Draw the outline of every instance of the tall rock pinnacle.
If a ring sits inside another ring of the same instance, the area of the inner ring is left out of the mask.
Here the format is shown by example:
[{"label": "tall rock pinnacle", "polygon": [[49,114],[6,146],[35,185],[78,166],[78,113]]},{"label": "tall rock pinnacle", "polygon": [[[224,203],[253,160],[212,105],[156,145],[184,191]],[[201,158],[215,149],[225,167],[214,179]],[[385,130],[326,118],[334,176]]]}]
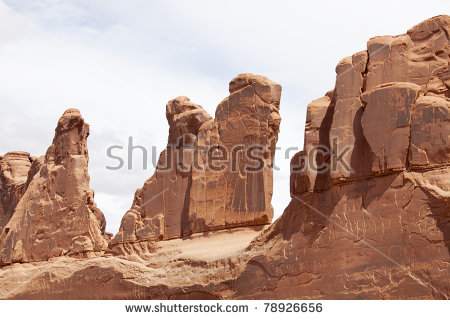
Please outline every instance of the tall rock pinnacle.
[{"label": "tall rock pinnacle", "polygon": [[[78,110],[70,109],[63,114],[58,123],[52,145],[48,149],[45,156],[33,162],[26,183],[25,181],[25,168],[16,171],[24,171],[20,176],[22,185],[26,185],[26,189],[20,197],[8,222],[4,227],[0,236],[0,265],[18,262],[43,261],[55,256],[80,254],[87,255],[105,250],[107,246],[107,242],[103,236],[106,222],[102,213],[95,205],[93,191],[89,189],[88,158],[86,140],[89,134],[89,125],[85,123]],[[24,158],[22,168],[30,166]],[[3,160],[8,159],[12,155],[7,154]]]},{"label": "tall rock pinnacle", "polygon": [[187,97],[179,97],[169,101],[166,107],[166,116],[170,126],[167,148],[162,152],[154,175],[136,192],[132,207],[123,217],[120,230],[110,244],[114,247],[123,248],[139,242],[177,238],[200,232],[244,226],[264,225],[271,222],[273,215],[273,209],[271,205],[272,191],[272,167],[280,122],[279,109],[281,86],[264,77],[250,74],[241,74],[231,81],[229,87],[230,96],[223,100],[217,108],[214,120],[201,106],[192,103]]},{"label": "tall rock pinnacle", "polygon": [[[421,22],[402,35],[370,38],[365,49],[337,63],[335,88],[307,106],[304,148],[291,159],[290,194],[292,199],[280,218],[265,228],[238,227],[268,224],[272,218],[272,163],[280,120],[278,113],[281,87],[264,77],[244,74],[230,81],[230,96],[219,104],[214,119],[186,97],[178,97],[167,104],[166,116],[170,126],[167,148],[162,152],[155,174],[136,192],[132,207],[123,217],[120,230],[108,248],[112,253],[93,259],[57,258],[44,264],[0,267],[0,298],[11,299],[246,299],[450,299],[450,97],[449,50],[450,16],[441,15]],[[2,212],[15,211],[0,236],[2,263],[39,260],[51,256],[101,249],[101,219],[96,218],[87,184],[85,141],[86,128],[75,112],[69,112],[57,130],[58,137],[44,159],[31,161],[26,154],[12,154],[0,160],[2,190],[13,190],[11,196],[2,194]],[[256,145],[263,157],[241,152]],[[261,170],[248,170],[256,162]],[[86,225],[95,226],[86,232]]]}]

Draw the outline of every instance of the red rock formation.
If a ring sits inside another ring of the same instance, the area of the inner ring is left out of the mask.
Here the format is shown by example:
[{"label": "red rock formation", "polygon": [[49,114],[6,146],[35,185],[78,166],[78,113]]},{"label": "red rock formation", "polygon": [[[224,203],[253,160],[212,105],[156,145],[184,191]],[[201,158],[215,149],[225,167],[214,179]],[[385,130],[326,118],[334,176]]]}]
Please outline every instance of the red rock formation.
[{"label": "red rock formation", "polygon": [[[169,241],[153,242],[149,251],[139,257],[135,255],[111,256],[89,259],[61,257],[49,263],[8,266],[0,269],[0,298],[41,298],[220,299],[448,299],[450,295],[450,211],[449,84],[448,77],[450,16],[438,16],[425,21],[410,29],[406,35],[373,38],[368,43],[368,49],[340,62],[337,68],[336,88],[324,97],[309,103],[305,134],[305,148],[292,159],[291,180],[291,202],[278,220],[260,232],[243,228],[207,232]],[[194,118],[203,123],[195,133],[197,142],[201,127],[213,120]],[[203,112],[182,99],[194,115]],[[15,288],[18,281],[24,284],[19,288]],[[190,130],[182,125],[179,130]]]},{"label": "red rock formation", "polygon": [[411,126],[410,147],[408,156],[409,164],[413,169],[427,168],[444,165],[448,163],[448,159],[450,140],[450,117],[449,112],[450,108],[450,104],[449,100],[438,96],[421,96],[416,100],[415,109],[411,119]]},{"label": "red rock formation", "polygon": [[[177,238],[195,233],[233,227],[267,224],[271,222],[273,215],[271,203],[272,191],[272,165],[280,122],[279,109],[281,86],[264,77],[243,73],[231,81],[229,86],[230,96],[218,105],[215,120],[200,106],[193,103],[186,97],[179,97],[170,101],[166,107],[166,115],[170,128],[167,148],[162,152],[155,174],[136,192],[132,207],[123,218],[119,232],[110,244],[116,249],[126,249],[131,242],[136,250],[147,243],[138,244],[138,242]],[[261,167],[257,171],[246,170],[246,165],[256,167],[246,153],[253,146],[261,147],[261,162]]]},{"label": "red rock formation", "polygon": [[[10,203],[17,202],[11,217],[0,235],[0,265],[16,262],[42,261],[52,257],[64,255],[84,254],[106,250],[107,242],[103,236],[105,225],[105,220],[103,214],[96,206],[93,199],[93,191],[89,189],[89,176],[87,170],[88,160],[86,140],[89,133],[89,126],[85,123],[78,110],[69,109],[62,116],[55,131],[55,137],[44,158],[37,158],[31,165],[27,154],[21,153],[7,154],[4,159],[7,163],[12,157],[16,162],[9,161],[12,174],[22,189],[27,186],[23,194],[7,193],[9,197],[14,199]],[[9,172],[2,167],[3,176],[7,176]],[[8,188],[1,188],[7,192]]]},{"label": "red rock formation", "polygon": [[32,160],[28,152],[9,152],[2,157],[0,157],[0,190],[1,194],[0,199],[0,234],[10,219],[18,202],[23,194]]},{"label": "red rock formation", "polygon": [[[248,248],[255,253],[239,277],[234,280],[233,297],[246,298],[353,298],[375,299],[386,298],[450,298],[450,115],[448,74],[450,17],[440,16],[425,21],[409,30],[407,34],[395,37],[378,37],[368,41],[368,53],[361,52],[341,61],[336,69],[337,77],[335,91],[309,105],[305,137],[305,150],[292,159],[291,189],[292,200],[280,219]],[[294,170],[305,167],[303,160],[310,158],[315,162],[323,161],[330,169],[315,173],[307,164],[305,170]],[[321,158],[309,152],[316,147],[332,148],[328,154]],[[339,152],[350,145],[352,149],[341,158]],[[352,170],[346,170],[345,160]]]},{"label": "red rock formation", "polygon": [[[448,138],[446,122],[450,84],[448,76],[448,16],[440,16],[428,20],[410,29],[405,35],[395,36],[376,37],[369,40],[367,45],[368,49],[341,60],[336,68],[336,88],[324,97],[315,101],[308,106],[308,113],[316,116],[313,127],[310,131],[307,119],[304,150],[292,159],[292,167],[302,167],[306,165],[306,169],[292,173],[291,188],[299,188],[293,193],[300,194],[304,191],[325,190],[332,184],[369,178],[375,174],[385,174],[389,172],[405,169],[409,160],[416,161],[419,157],[425,162],[424,166],[434,166],[433,161],[428,161],[424,151],[414,142],[410,143],[410,139],[430,139],[426,142],[427,148],[431,148],[430,135],[443,140],[435,143],[433,153],[438,165],[447,163],[448,149],[447,144]],[[313,162],[328,157],[331,170],[317,174],[307,168],[310,162],[302,163],[305,157],[311,157]],[[428,133],[424,134],[419,128],[425,106],[427,110]],[[310,154],[309,150],[318,148],[324,147],[335,152],[328,155],[318,154]],[[432,133],[429,126],[436,126],[437,131]],[[349,148],[349,152],[341,152]]]}]

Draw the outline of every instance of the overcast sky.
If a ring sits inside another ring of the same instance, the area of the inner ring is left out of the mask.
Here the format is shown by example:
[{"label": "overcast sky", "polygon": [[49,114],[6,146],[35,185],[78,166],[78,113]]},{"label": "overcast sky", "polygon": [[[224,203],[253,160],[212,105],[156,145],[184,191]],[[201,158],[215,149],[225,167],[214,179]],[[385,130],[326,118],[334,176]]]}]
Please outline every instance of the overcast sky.
[{"label": "overcast sky", "polygon": [[176,96],[185,95],[214,115],[217,104],[228,95],[228,82],[238,74],[247,72],[264,75],[283,86],[281,105],[282,123],[278,146],[284,149],[276,155],[276,165],[282,169],[274,173],[274,204],[276,218],[281,215],[289,200],[289,160],[284,158],[284,150],[291,146],[302,150],[306,105],[334,87],[335,67],[339,60],[366,48],[367,39],[377,35],[400,34],[421,21],[436,15],[449,13],[449,1],[378,1],[374,2],[310,1],[154,1],[132,0],[0,0],[0,155],[16,149],[42,156],[51,143],[57,121],[66,108],[77,107],[91,127],[91,134],[88,140],[90,159],[89,170],[97,204],[107,217],[107,231],[117,232],[122,216],[130,206],[135,192],[154,171],[153,167],[143,170],[141,161],[136,161],[131,171],[125,168],[114,172],[105,168],[118,164],[106,156],[106,149],[113,144],[126,147],[128,137],[133,136],[134,143],[147,147],[150,153],[152,145],[160,152],[167,143],[168,126],[165,117],[165,103]]}]

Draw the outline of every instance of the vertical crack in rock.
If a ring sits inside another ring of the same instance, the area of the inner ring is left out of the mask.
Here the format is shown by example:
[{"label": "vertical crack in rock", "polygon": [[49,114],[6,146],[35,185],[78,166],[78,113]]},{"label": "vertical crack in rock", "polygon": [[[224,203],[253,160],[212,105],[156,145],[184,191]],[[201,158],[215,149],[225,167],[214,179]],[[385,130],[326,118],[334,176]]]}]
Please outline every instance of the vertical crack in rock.
[{"label": "vertical crack in rock", "polygon": [[419,96],[414,106],[411,118],[411,140],[409,154],[408,153],[409,166],[413,169],[424,169],[432,167],[437,167],[448,164],[450,151],[450,102],[446,97],[431,95],[433,96]]},{"label": "vertical crack in rock", "polygon": [[372,172],[375,174],[384,174],[388,172],[405,170],[408,156],[410,136],[410,126],[412,109],[420,91],[420,87],[414,84],[408,83],[391,83],[377,86],[365,92],[360,96],[365,105],[365,109],[361,119],[361,122],[364,135],[372,151]]},{"label": "vertical crack in rock", "polygon": [[[132,207],[123,217],[120,230],[112,242],[111,250],[130,257],[105,256],[101,259],[84,259],[71,263],[50,262],[44,266],[8,267],[0,269],[0,298],[84,298],[157,299],[178,298],[269,299],[448,299],[450,295],[450,219],[449,74],[448,70],[450,17],[442,15],[421,22],[403,35],[371,38],[366,49],[338,63],[335,89],[310,103],[307,109],[304,150],[292,157],[290,183],[291,201],[280,218],[258,234],[250,228],[222,230],[205,235],[197,234],[182,240],[176,239],[189,233],[267,223],[271,221],[272,165],[280,119],[278,113],[281,87],[263,77],[244,74],[230,81],[230,96],[219,104],[214,119],[184,96],[168,102],[166,115],[170,125],[168,146],[161,154],[155,174],[136,192]],[[41,169],[38,162],[33,161],[27,176],[32,178],[1,235],[2,259],[11,246],[18,252],[28,252],[29,243],[15,226],[20,223],[25,227],[41,207],[23,208],[34,203],[29,194],[41,179],[47,179],[51,190],[64,186],[57,177],[57,168],[68,165],[63,158],[46,157]],[[239,153],[235,171],[226,173],[204,169],[208,154],[201,147],[215,146],[220,155],[220,147],[247,146],[256,142],[264,146],[264,170],[251,175],[243,169],[246,159]],[[50,191],[42,189],[38,204],[55,204],[49,208],[67,208],[62,190]],[[163,170],[166,158],[173,162],[182,151],[186,170]],[[38,235],[33,254],[42,254],[40,244],[50,232],[38,226],[29,232]],[[353,171],[346,171],[335,161],[350,161]],[[44,224],[49,228],[65,220],[55,219]],[[351,148],[350,155],[338,153],[348,144]],[[200,168],[191,165],[197,150]],[[321,165],[330,166],[329,170],[315,170]],[[84,151],[75,145],[70,150]],[[1,178],[3,192],[6,180]],[[137,260],[135,253],[144,253]],[[175,240],[156,242],[146,240]],[[24,179],[26,167],[20,175]],[[78,137],[80,130],[72,133]]]},{"label": "vertical crack in rock", "polygon": [[[305,147],[291,160],[291,201],[280,219],[254,241],[250,247],[261,270],[272,270],[275,265],[278,274],[299,274],[287,281],[269,279],[250,262],[236,280],[234,298],[249,299],[347,298],[352,299],[424,299],[450,297],[450,215],[450,151],[449,82],[448,77],[450,16],[437,16],[423,22],[410,29],[405,35],[377,37],[368,40],[367,53],[361,52],[339,61],[335,89],[324,97],[313,101],[308,105],[305,129]],[[350,163],[354,172],[347,173],[341,170],[320,172],[313,170],[318,161],[315,151],[317,147],[337,147],[341,149],[347,145],[352,145]],[[314,282],[303,284],[301,276],[313,273],[327,275]],[[365,68],[355,68],[355,61],[367,57]]]}]

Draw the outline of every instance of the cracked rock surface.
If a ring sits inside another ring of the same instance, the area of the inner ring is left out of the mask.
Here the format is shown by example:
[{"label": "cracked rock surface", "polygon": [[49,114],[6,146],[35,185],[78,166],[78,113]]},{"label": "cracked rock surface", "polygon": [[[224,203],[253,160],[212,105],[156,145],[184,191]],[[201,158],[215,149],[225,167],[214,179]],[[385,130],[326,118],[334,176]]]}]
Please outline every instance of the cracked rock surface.
[{"label": "cracked rock surface", "polygon": [[[269,226],[242,227],[193,233],[200,226],[194,215],[189,210],[189,223],[179,225],[176,217],[173,229],[162,228],[170,216],[144,213],[142,206],[160,187],[150,191],[155,184],[151,178],[136,194],[134,205],[122,222],[120,241],[134,242],[148,225],[154,227],[145,234],[162,235],[168,241],[147,241],[114,250],[90,259],[64,256],[52,258],[47,262],[19,263],[0,268],[0,298],[123,299],[448,299],[450,295],[450,180],[449,111],[450,85],[448,73],[450,16],[438,16],[419,23],[403,35],[371,38],[366,49],[338,63],[335,89],[308,105],[305,130],[304,149],[291,159],[290,191],[292,200],[281,217]],[[233,143],[238,135],[234,130],[246,116],[233,107],[233,101],[261,101],[269,105],[273,103],[273,95],[267,86],[250,85],[252,76],[237,78],[230,83],[230,97],[220,104],[214,120],[186,98],[177,98],[168,104],[168,119],[171,126],[169,138],[187,132],[194,142],[223,139],[224,143]],[[164,178],[171,189],[186,192],[185,174],[176,174]],[[262,129],[246,123],[245,131],[256,132]],[[172,199],[174,208],[186,204],[181,200]],[[233,208],[250,207],[246,199]],[[196,175],[190,172],[191,186],[192,191]],[[197,181],[203,186],[206,180],[204,176]],[[275,115],[267,123],[277,123]],[[330,169],[317,171],[317,166]],[[317,148],[333,151],[317,152]],[[221,132],[229,132],[222,139]],[[163,207],[169,203],[154,204]],[[255,202],[256,208],[263,202]]]},{"label": "cracked rock surface", "polygon": [[16,206],[20,199],[25,189],[29,171],[33,160],[28,152],[9,152],[0,158],[0,189],[1,193],[0,206],[0,234],[10,219]]},{"label": "cracked rock surface", "polygon": [[87,140],[89,133],[89,127],[76,109],[69,109],[62,115],[55,130],[55,137],[45,156],[32,160],[27,153],[7,153],[1,161],[2,167],[2,185],[6,180],[6,188],[2,186],[2,201],[4,210],[3,221],[10,216],[0,235],[0,265],[22,262],[44,261],[50,258],[65,255],[87,255],[103,252],[108,245],[104,233],[106,222],[102,212],[97,208],[93,200],[94,194],[89,187]]},{"label": "cracked rock surface", "polygon": [[[368,43],[368,50],[344,59],[337,66],[336,87],[324,97],[309,104],[305,134],[305,148],[292,159],[291,184],[291,201],[282,216],[249,247],[257,253],[247,262],[246,268],[235,281],[234,296],[241,298],[286,298],[415,299],[448,298],[450,294],[450,122],[449,111],[450,85],[448,75],[450,16],[438,16],[425,21],[410,29],[405,35],[372,38]],[[314,173],[310,163],[327,164],[331,169]],[[335,149],[327,155],[311,153],[317,146]],[[350,145],[349,153],[338,154]],[[304,170],[293,170],[303,164]],[[352,169],[347,171],[343,161]]]},{"label": "cracked rock surface", "polygon": [[[250,74],[241,74],[232,80],[229,85],[230,95],[218,105],[214,119],[200,106],[193,103],[186,97],[179,97],[169,101],[166,107],[166,116],[170,127],[167,148],[162,152],[154,175],[146,181],[143,187],[136,192],[132,207],[123,217],[119,231],[110,244],[111,250],[118,253],[145,252],[148,241],[165,240],[188,236],[195,233],[246,226],[254,226],[268,224],[272,221],[273,211],[271,200],[273,191],[272,176],[273,161],[280,123],[279,108],[281,92],[281,86],[264,77]],[[260,164],[252,164],[246,152],[253,146],[260,147],[261,167],[254,171],[247,170],[246,165],[255,167]],[[217,153],[209,153],[213,151],[217,145]]]}]

